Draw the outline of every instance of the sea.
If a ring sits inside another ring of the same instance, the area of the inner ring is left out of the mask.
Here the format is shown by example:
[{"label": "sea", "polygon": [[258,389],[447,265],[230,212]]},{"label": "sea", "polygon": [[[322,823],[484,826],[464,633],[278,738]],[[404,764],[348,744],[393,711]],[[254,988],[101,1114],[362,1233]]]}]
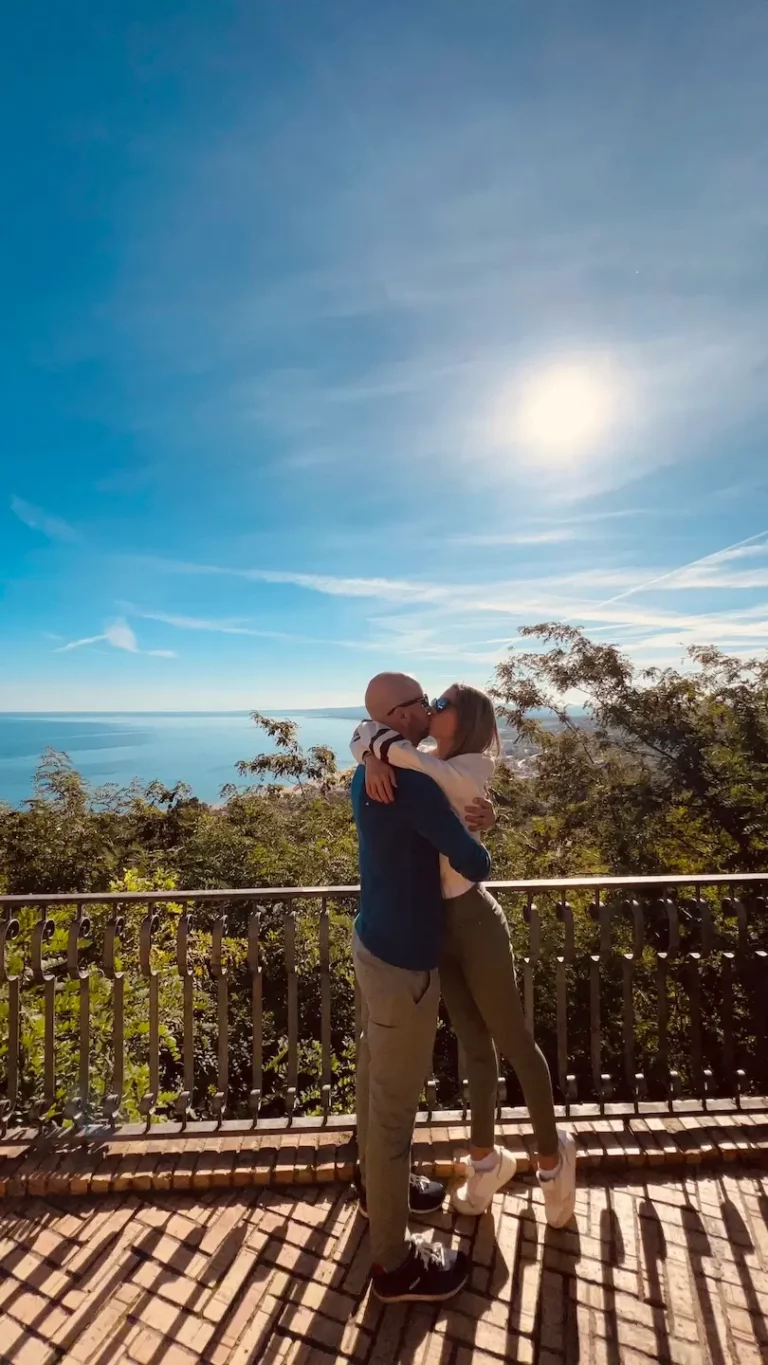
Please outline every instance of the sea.
[{"label": "sea", "polygon": [[[222,787],[228,783],[245,784],[235,770],[235,763],[275,749],[265,733],[256,727],[248,712],[142,713],[0,713],[0,800],[18,808],[32,795],[34,773],[44,749],[64,751],[84,778],[96,787],[110,782],[125,785],[135,778],[145,784],[156,779],[169,787],[183,780],[200,800],[213,803],[219,801]],[[327,745],[334,751],[341,767],[351,766],[349,743],[358,714],[350,710],[347,714],[274,712],[268,714],[293,719],[298,725],[301,746]]]}]

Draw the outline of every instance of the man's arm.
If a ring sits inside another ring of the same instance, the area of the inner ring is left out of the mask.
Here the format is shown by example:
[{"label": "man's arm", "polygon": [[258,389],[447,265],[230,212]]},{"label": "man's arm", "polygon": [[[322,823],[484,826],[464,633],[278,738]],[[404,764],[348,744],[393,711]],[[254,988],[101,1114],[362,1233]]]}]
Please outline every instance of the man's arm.
[{"label": "man's arm", "polygon": [[398,793],[398,808],[409,824],[441,853],[447,857],[454,870],[471,882],[481,882],[489,876],[491,865],[490,856],[485,848],[469,834],[453,811],[447,799],[434,782],[420,773],[402,772]]}]

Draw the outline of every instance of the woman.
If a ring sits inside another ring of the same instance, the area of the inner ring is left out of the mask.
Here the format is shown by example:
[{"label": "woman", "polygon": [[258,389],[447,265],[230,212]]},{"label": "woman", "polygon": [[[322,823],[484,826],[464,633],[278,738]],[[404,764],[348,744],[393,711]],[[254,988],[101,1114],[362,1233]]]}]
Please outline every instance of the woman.
[{"label": "woman", "polygon": [[[546,1060],[526,1027],[507,922],[503,911],[484,887],[467,882],[441,856],[441,877],[445,908],[445,938],[439,967],[443,998],[466,1055],[471,1104],[471,1148],[466,1180],[453,1192],[452,1201],[458,1211],[479,1215],[488,1207],[495,1193],[515,1174],[516,1162],[512,1153],[494,1143],[498,1067],[497,1048],[506,1056],[519,1078],[533,1126],[539,1161],[538,1174],[550,1226],[562,1227],[572,1219],[575,1203],[575,1144],[572,1137],[556,1128],[551,1080]],[[469,685],[454,684],[432,706],[429,733],[437,749],[426,753],[372,720],[359,725],[351,746],[354,758],[366,766],[366,790],[371,798],[387,802],[395,799],[396,767],[416,768],[431,777],[445,793],[460,818],[474,797],[486,794],[501,747],[493,704],[485,693]]]}]

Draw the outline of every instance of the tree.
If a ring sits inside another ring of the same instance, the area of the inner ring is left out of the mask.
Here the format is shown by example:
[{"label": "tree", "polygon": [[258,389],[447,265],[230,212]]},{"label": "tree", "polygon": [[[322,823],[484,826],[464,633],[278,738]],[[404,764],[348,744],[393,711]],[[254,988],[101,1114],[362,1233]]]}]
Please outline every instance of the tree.
[{"label": "tree", "polygon": [[[622,652],[567,626],[549,624],[526,630],[534,648],[510,654],[497,669],[493,689],[503,719],[538,752],[526,778],[501,763],[493,787],[500,820],[489,838],[496,878],[762,869],[768,844],[768,662],[735,659],[711,648],[694,649],[687,670],[637,670]],[[246,788],[225,787],[219,807],[199,802],[186,787],[155,784],[93,789],[62,754],[44,754],[31,798],[18,811],[0,805],[0,889],[12,893],[178,890],[178,901],[161,911],[151,951],[160,976],[162,1103],[180,1091],[181,989],[176,964],[176,938],[185,889],[345,885],[357,882],[357,845],[345,775],[327,749],[302,750],[296,724],[254,714],[276,749],[239,764],[240,775],[260,779]],[[290,912],[298,985],[300,1051],[297,1107],[313,1112],[319,1106],[321,989],[318,898],[263,909],[261,924],[265,1112],[281,1113],[287,1056],[286,912]],[[211,935],[218,916],[228,915],[224,947],[229,975],[229,1042],[232,1085],[244,1097],[249,1087],[251,1021],[245,909],[223,901],[192,909],[188,954],[195,980],[196,1106],[205,1111],[215,1084],[218,1032],[216,984],[210,973]],[[349,955],[352,903],[328,898],[335,1104],[351,1108],[354,1042],[354,1002]],[[122,958],[126,974],[126,1114],[133,1118],[147,1083],[147,982],[137,971],[139,930],[147,908],[126,906]],[[68,976],[66,958],[72,907],[52,910],[53,931],[43,956],[56,981],[58,1106],[76,1085],[79,1038],[79,983]],[[103,1095],[111,1074],[111,986],[101,970],[109,909],[90,907],[91,934],[78,942],[79,961],[91,970],[91,1061],[96,1099]],[[576,959],[567,969],[569,1052],[578,1067],[589,1069],[589,952],[594,952],[597,928],[589,913],[591,892],[571,895]],[[563,929],[554,895],[539,898],[543,960],[535,967],[537,1035],[551,1063],[556,1057],[557,1026],[552,954],[562,951]],[[680,901],[681,952],[670,966],[670,1064],[683,1074],[690,1064],[684,954],[700,947],[697,918]],[[606,1069],[622,1076],[622,958],[600,962]],[[25,1106],[41,1088],[42,988],[25,979],[22,1018]],[[658,1021],[654,954],[648,949],[632,967],[638,1045],[652,1057]],[[720,983],[714,956],[701,962],[703,1025],[716,1032]],[[740,985],[732,1002],[743,1055],[755,1058],[754,1011]],[[9,971],[28,963],[36,910],[21,908],[18,935],[8,948]],[[457,1100],[450,1047],[442,1030],[436,1051],[440,1100],[449,1106]],[[632,948],[632,924],[624,896],[611,901],[613,948]],[[502,897],[519,958],[529,950],[521,898]],[[657,937],[650,904],[647,943],[666,947],[665,912],[659,908]],[[712,899],[713,922],[732,946],[733,927]],[[8,990],[0,985],[0,1038],[7,1038]],[[564,699],[576,693],[586,711],[576,714]],[[717,1037],[710,1053],[723,1054]]]},{"label": "tree", "polygon": [[[692,667],[683,673],[670,668],[638,670],[616,646],[591,642],[582,631],[566,625],[544,624],[521,631],[548,648],[511,655],[498,666],[492,691],[503,717],[540,747],[535,780],[537,798],[550,819],[549,840],[565,873],[583,862],[585,852],[596,861],[593,871],[634,872],[710,869],[745,871],[762,867],[768,845],[768,661],[740,661],[709,647],[689,650]],[[584,699],[586,719],[575,717],[563,698],[576,692]],[[545,728],[535,712],[548,712],[558,724],[554,730]]]},{"label": "tree", "polygon": [[280,781],[294,781],[301,791],[305,783],[313,784],[323,792],[328,792],[339,781],[339,772],[333,751],[328,746],[314,746],[304,751],[299,742],[299,728],[296,722],[286,719],[271,719],[258,712],[252,712],[252,719],[277,745],[275,752],[258,755],[251,760],[242,760],[235,765],[241,776],[271,776]]}]

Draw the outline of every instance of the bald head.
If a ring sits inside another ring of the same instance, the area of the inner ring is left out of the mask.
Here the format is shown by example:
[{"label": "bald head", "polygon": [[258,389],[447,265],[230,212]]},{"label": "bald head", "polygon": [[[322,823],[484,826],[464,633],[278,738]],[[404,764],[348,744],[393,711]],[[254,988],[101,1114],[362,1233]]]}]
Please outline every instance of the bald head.
[{"label": "bald head", "polygon": [[373,720],[393,727],[413,743],[418,743],[428,733],[428,713],[421,701],[424,696],[423,686],[417,679],[404,673],[384,672],[372,678],[366,690],[365,699],[366,709]]}]

